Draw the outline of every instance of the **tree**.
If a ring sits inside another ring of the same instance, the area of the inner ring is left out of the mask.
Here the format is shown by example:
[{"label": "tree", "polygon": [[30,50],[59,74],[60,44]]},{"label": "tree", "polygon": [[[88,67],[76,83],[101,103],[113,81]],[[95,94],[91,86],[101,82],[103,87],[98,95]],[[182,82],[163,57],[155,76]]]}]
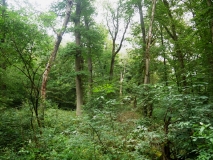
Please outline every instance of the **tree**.
[{"label": "tree", "polygon": [[82,6],[82,2],[79,0],[76,1],[76,6],[74,22],[75,26],[75,37],[76,49],[75,62],[76,80],[76,99],[77,97],[76,104],[76,115],[79,116],[82,114],[83,96],[83,84],[81,75],[80,71],[81,72],[83,68],[82,67],[82,62],[83,62],[81,50],[81,39],[80,26],[80,22]]},{"label": "tree", "polygon": [[[32,116],[31,122],[32,129],[35,129],[33,120],[34,115],[38,126],[41,127],[41,123],[38,111],[40,97],[40,79],[42,63],[40,60],[42,56],[44,56],[43,52],[47,52],[49,48],[49,38],[41,27],[38,29],[38,25],[29,21],[29,17],[23,16],[25,13],[25,11],[8,11],[7,15],[7,19],[5,22],[5,26],[7,29],[7,33],[4,38],[5,43],[1,43],[0,46],[1,50],[0,51],[2,56],[7,64],[7,69],[6,67],[5,73],[7,80],[11,80],[11,82],[7,82],[8,87],[6,96],[14,101],[11,106],[15,104],[15,103],[19,103],[18,108],[23,102],[29,103]],[[10,93],[12,90],[10,89],[15,89],[12,91],[16,91],[17,98],[20,98],[18,102],[15,96]],[[17,76],[19,74],[20,81],[14,81],[13,78]],[[17,89],[13,86],[19,85],[21,86]],[[19,94],[23,94],[23,96],[18,96]],[[16,72],[13,75],[12,72]]]},{"label": "tree", "polygon": [[156,0],[153,0],[152,5],[151,19],[150,22],[148,34],[148,40],[145,53],[145,73],[144,80],[144,84],[149,84],[150,82],[150,66],[149,68],[150,64],[150,47],[152,39],[152,30],[154,19],[155,10],[156,4]]},{"label": "tree", "polygon": [[95,23],[92,17],[94,13],[95,10],[91,3],[93,2],[91,1],[84,1],[84,6],[82,12],[83,19],[84,23],[84,28],[85,28],[82,34],[82,39],[85,49],[87,62],[88,74],[88,98],[90,99],[92,95],[93,85],[93,53],[96,49],[97,51],[97,47],[100,42],[98,42],[100,39],[100,37],[97,31],[96,32],[97,28],[94,28],[95,24]]},{"label": "tree", "polygon": [[[193,32],[194,46],[195,44],[197,49],[193,52],[197,54],[196,58],[197,66],[199,66],[198,71],[196,71],[196,80],[208,83],[206,91],[206,94],[213,96],[212,90],[213,86],[213,77],[212,71],[213,65],[212,67],[213,61],[212,52],[213,48],[212,41],[212,35],[213,31],[212,22],[213,24],[212,17],[212,10],[213,4],[210,0],[207,0],[203,1],[190,1],[185,3],[187,9],[191,11],[193,17],[192,22],[193,22],[192,29],[193,27]],[[207,17],[205,18],[202,17]]]},{"label": "tree", "polygon": [[[55,34],[57,34],[57,35],[55,43],[54,48],[50,56],[45,69],[42,80],[41,91],[41,96],[43,102],[46,98],[46,90],[48,75],[52,66],[53,63],[56,57],[60,43],[61,43],[63,34],[65,33],[67,26],[68,23],[70,19],[72,4],[73,6],[73,1],[71,0],[67,0],[66,7],[66,11],[64,21],[62,26],[59,32]],[[44,112],[45,108],[44,104],[42,105],[41,106],[41,111],[42,115],[41,116],[43,120],[44,118]]]},{"label": "tree", "polygon": [[[141,62],[143,63],[141,69],[143,71],[139,71],[143,73],[145,70],[146,63],[145,58],[147,56],[145,56],[147,40],[146,39],[146,32],[144,20],[143,9],[142,1],[140,0],[138,0],[137,3],[137,4],[139,11],[140,21],[140,25],[142,36],[142,41],[143,39],[142,43],[142,47],[143,51],[142,56],[142,60]],[[145,77],[144,78],[145,80]]]},{"label": "tree", "polygon": [[168,25],[164,20],[163,23],[160,19],[160,24],[163,25],[163,26],[167,33],[173,41],[174,43],[174,50],[175,54],[173,55],[175,75],[176,77],[177,84],[179,87],[179,88],[181,92],[183,88],[187,87],[186,71],[185,59],[185,57],[182,49],[180,45],[180,40],[179,40],[181,33],[180,33],[181,31],[177,28],[178,22],[176,18],[175,20],[173,13],[172,13],[170,4],[167,0],[163,0],[164,10],[165,8],[164,13],[167,17],[170,23]]},{"label": "tree", "polygon": [[[131,8],[128,8],[128,12],[124,9],[126,9],[125,2],[119,0],[116,5],[116,7],[114,10],[110,4],[107,4],[106,9],[107,9],[106,20],[107,25],[112,41],[112,45],[110,69],[109,80],[111,80],[113,79],[113,75],[115,62],[116,55],[118,54],[122,47],[125,36],[126,33],[132,16],[132,13]],[[122,23],[124,26],[123,28],[121,25]],[[117,42],[117,41],[119,41],[118,45]],[[122,37],[119,37],[120,36]]]}]

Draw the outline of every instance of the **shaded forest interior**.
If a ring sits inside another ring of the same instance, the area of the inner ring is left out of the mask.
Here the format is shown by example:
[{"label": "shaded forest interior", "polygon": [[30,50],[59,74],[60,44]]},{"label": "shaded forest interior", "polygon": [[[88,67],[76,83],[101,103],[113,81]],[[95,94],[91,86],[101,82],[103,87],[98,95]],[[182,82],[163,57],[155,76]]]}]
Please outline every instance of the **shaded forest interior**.
[{"label": "shaded forest interior", "polygon": [[5,0],[1,0],[0,5],[0,141],[0,159],[19,160],[118,160],[213,160],[213,154],[213,16],[213,0],[129,0],[103,1],[89,0],[61,0],[52,3],[47,11],[37,11],[37,7],[25,2],[17,2],[11,3]]}]

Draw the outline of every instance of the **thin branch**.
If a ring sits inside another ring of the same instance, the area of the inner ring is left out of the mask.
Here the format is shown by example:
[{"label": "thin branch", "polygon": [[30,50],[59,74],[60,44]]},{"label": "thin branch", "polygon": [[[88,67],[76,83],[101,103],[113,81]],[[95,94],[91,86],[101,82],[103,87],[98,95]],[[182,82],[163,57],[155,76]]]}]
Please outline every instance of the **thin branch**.
[{"label": "thin branch", "polygon": [[115,55],[119,52],[122,46],[125,36],[127,30],[130,22],[131,16],[130,16],[127,21],[127,23],[125,27],[125,29],[123,33],[122,38],[120,42],[119,46],[115,53]]},{"label": "thin branch", "polygon": [[108,30],[113,40],[113,36],[114,37],[109,25],[109,21],[107,17],[108,17],[108,13],[106,18]]}]

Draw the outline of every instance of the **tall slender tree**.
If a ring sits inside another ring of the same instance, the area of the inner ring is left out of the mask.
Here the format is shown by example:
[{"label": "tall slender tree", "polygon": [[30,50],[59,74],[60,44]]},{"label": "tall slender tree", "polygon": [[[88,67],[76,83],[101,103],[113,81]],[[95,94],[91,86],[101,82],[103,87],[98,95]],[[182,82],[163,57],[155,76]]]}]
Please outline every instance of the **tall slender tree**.
[{"label": "tall slender tree", "polygon": [[156,4],[156,0],[153,0],[152,2],[152,6],[151,17],[149,26],[148,37],[146,48],[145,55],[145,69],[144,84],[149,84],[150,82],[150,50],[152,38],[152,32],[154,19]]},{"label": "tall slender tree", "polygon": [[75,26],[75,37],[76,49],[75,62],[76,80],[76,99],[77,97],[76,104],[76,115],[79,116],[82,114],[83,96],[83,83],[82,78],[80,72],[82,71],[83,63],[82,65],[83,60],[82,53],[80,46],[81,46],[81,40],[80,25],[81,12],[82,8],[82,4],[81,0],[77,0],[76,2],[76,6],[74,22]]},{"label": "tall slender tree", "polygon": [[49,59],[44,72],[42,82],[41,95],[42,99],[44,99],[45,101],[46,95],[46,88],[48,76],[49,73],[53,63],[56,57],[60,44],[62,40],[63,34],[65,33],[67,26],[68,22],[69,22],[71,10],[73,3],[73,1],[71,0],[67,0],[67,3],[66,12],[63,24],[59,32],[55,34],[57,35],[56,38],[55,44],[52,52]]},{"label": "tall slender tree", "polygon": [[[46,88],[47,84],[48,76],[49,73],[53,63],[56,57],[60,44],[62,40],[62,38],[66,30],[68,24],[70,20],[71,10],[73,4],[73,0],[67,0],[66,7],[66,11],[64,21],[62,26],[59,32],[55,34],[57,34],[57,36],[55,42],[54,47],[47,63],[46,66],[45,70],[43,74],[41,90],[41,96],[43,102],[46,99]],[[41,107],[41,111],[42,115],[41,116],[43,120],[44,118],[44,112],[45,108],[44,103],[42,103]]]},{"label": "tall slender tree", "polygon": [[[166,10],[166,13],[170,23],[167,25],[166,23],[162,23],[166,31],[170,37],[174,42],[175,53],[177,53],[174,56],[174,60],[176,61],[174,66],[176,77],[178,87],[183,88],[185,88],[187,85],[186,74],[184,58],[184,54],[179,43],[179,35],[177,31],[177,24],[175,19],[172,14],[171,7],[168,1],[167,0],[163,0],[163,3]],[[180,91],[182,90],[181,88]]]},{"label": "tall slender tree", "polygon": [[[125,12],[125,5],[123,1],[121,0],[119,0],[116,5],[116,7],[114,10],[111,5],[112,4],[108,4],[106,8],[107,12],[106,17],[106,21],[107,25],[112,41],[111,61],[110,66],[109,80],[112,80],[113,78],[114,68],[116,55],[119,53],[122,47],[124,41],[125,35],[129,26],[132,15],[132,13],[131,11],[127,12]],[[123,24],[124,27],[120,26]],[[120,39],[118,38],[121,37]]]}]

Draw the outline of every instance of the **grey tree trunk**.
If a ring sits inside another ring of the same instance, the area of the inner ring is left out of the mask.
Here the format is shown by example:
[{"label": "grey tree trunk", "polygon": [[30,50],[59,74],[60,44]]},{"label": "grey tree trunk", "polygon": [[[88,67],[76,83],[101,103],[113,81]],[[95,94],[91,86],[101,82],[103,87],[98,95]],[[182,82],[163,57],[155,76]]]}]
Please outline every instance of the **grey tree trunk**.
[{"label": "grey tree trunk", "polygon": [[77,74],[76,77],[76,98],[77,96],[76,105],[76,115],[79,116],[82,114],[83,96],[83,85],[81,75],[80,76],[79,72],[82,71],[82,57],[80,48],[81,42],[81,37],[79,29],[80,25],[81,6],[81,2],[78,0],[76,6],[75,21],[75,40],[77,48],[76,52],[75,61],[75,70]]}]

